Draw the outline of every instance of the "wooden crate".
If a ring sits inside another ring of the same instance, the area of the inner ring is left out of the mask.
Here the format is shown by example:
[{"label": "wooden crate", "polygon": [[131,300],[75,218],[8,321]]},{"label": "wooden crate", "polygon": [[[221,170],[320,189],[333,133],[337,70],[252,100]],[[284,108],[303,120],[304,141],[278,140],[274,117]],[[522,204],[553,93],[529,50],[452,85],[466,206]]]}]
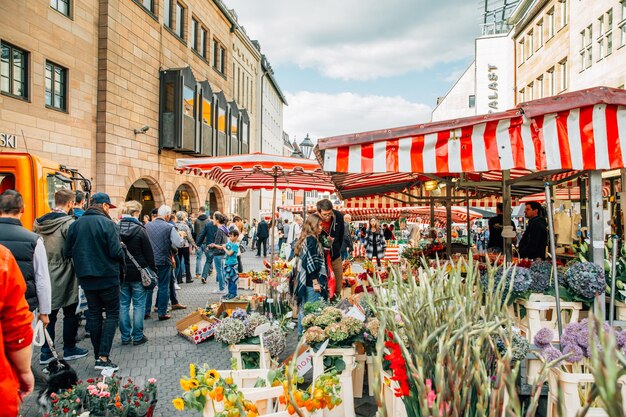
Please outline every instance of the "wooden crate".
[{"label": "wooden crate", "polygon": [[[214,317],[209,317],[197,311],[196,311],[177,322],[175,326],[179,335],[186,338],[193,343],[196,344],[200,343],[208,339],[214,335],[217,325],[221,321]],[[188,330],[191,325],[197,325],[199,329],[194,332],[189,332]]]},{"label": "wooden crate", "polygon": [[270,355],[268,349],[265,349],[265,362],[263,359],[263,355],[261,355],[261,346],[253,344],[238,344],[234,345],[230,345],[229,349],[233,358],[237,361],[237,368],[240,370],[245,370],[244,365],[242,358],[242,352],[255,352],[259,354],[259,369],[270,369]]},{"label": "wooden crate", "polygon": [[230,301],[226,300],[221,302],[215,314],[215,316],[219,318],[225,311],[229,317],[232,313],[232,312],[238,309],[242,309],[246,312],[250,301]]},{"label": "wooden crate", "polygon": [[404,404],[401,398],[395,396],[395,389],[399,387],[399,384],[395,381],[391,380],[391,375],[384,371],[383,370],[381,377],[381,389],[384,405],[386,409],[388,417],[407,417],[408,415]]},{"label": "wooden crate", "polygon": [[356,366],[353,371],[352,376],[353,390],[353,394],[354,398],[362,398],[363,394],[364,383],[365,371],[367,356],[364,354],[357,354],[355,358],[356,362]]},{"label": "wooden crate", "polygon": [[[515,302],[510,310],[515,322],[516,326],[520,328],[521,332],[531,344],[538,331],[545,327],[553,330],[554,334],[553,342],[559,342],[559,340],[556,305],[556,301],[553,296],[538,294],[531,294],[529,300],[519,300]],[[570,302],[560,301],[561,315],[563,327],[570,323],[578,322],[580,312],[582,309],[582,303],[578,302]]]},{"label": "wooden crate", "polygon": [[340,380],[341,388],[342,404],[336,407],[332,410],[325,409],[320,417],[356,417],[354,403],[352,377],[352,373],[355,363],[356,352],[354,348],[328,348],[321,354],[313,357],[313,378],[314,380],[324,373],[324,366],[323,362],[325,357],[330,356],[341,356],[346,366],[339,376]]}]

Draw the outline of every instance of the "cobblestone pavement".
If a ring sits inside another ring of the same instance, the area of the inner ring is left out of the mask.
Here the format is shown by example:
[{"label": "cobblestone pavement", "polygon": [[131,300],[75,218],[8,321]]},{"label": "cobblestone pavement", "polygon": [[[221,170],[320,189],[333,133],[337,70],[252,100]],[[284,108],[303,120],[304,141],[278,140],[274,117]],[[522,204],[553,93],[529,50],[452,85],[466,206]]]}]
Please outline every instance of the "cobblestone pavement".
[{"label": "cobblestone pavement", "polygon": [[[208,303],[218,302],[220,296],[211,292],[218,287],[213,276],[205,286],[199,280],[189,284],[181,284],[181,290],[177,291],[178,300],[189,308],[185,310],[171,311],[172,319],[160,322],[153,311],[151,319],[145,321],[144,333],[149,340],[146,344],[138,346],[122,346],[118,328],[111,353],[111,360],[119,365],[120,369],[117,374],[123,377],[131,377],[138,385],[142,385],[151,377],[157,378],[159,400],[153,417],[190,416],[198,416],[196,412],[177,412],[170,401],[181,393],[179,378],[188,374],[188,366],[190,362],[201,364],[206,363],[217,369],[230,369],[230,353],[225,345],[212,339],[196,345],[177,335],[175,323],[199,307],[203,307]],[[70,362],[72,366],[77,372],[80,379],[100,376],[98,371],[94,369],[94,360],[91,354],[86,357]],[[244,270],[262,270],[262,258],[256,257],[254,252],[248,251],[243,254]],[[27,398],[20,411],[22,417],[33,417],[38,416],[35,393]],[[373,416],[370,398],[369,405],[360,400],[357,405],[363,412],[364,416]],[[295,333],[289,335],[286,353],[293,352],[297,343],[297,338]],[[34,348],[32,365],[36,371],[43,368],[39,363],[39,348]],[[62,348],[61,316],[57,323],[57,346]],[[78,346],[92,350],[91,342],[88,338],[79,342]],[[195,255],[192,255],[191,271],[195,273]],[[79,329],[79,337],[84,337],[84,327]],[[239,290],[239,294],[251,294],[251,291]]]}]

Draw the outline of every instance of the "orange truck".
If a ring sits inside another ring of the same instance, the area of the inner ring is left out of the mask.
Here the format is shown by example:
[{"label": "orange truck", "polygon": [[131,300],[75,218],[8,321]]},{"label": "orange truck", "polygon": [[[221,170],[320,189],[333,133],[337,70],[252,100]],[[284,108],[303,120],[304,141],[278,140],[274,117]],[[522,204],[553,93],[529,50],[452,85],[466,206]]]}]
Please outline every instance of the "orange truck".
[{"label": "orange truck", "polygon": [[11,189],[19,191],[24,199],[25,209],[21,221],[26,228],[31,229],[35,219],[51,211],[54,206],[54,193],[63,188],[76,190],[78,185],[88,194],[91,189],[91,181],[85,178],[76,170],[28,153],[0,152],[0,194],[6,190]]}]

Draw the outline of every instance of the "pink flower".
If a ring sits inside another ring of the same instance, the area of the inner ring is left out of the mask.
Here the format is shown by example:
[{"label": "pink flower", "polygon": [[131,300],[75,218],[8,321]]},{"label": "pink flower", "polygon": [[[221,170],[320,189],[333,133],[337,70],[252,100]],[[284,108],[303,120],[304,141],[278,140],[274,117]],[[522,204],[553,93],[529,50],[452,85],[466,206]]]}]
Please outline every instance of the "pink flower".
[{"label": "pink flower", "polygon": [[76,398],[76,403],[80,403],[80,399],[78,398]]},{"label": "pink flower", "polygon": [[427,379],[426,382],[427,399],[429,408],[432,408],[436,399],[437,395],[436,394],[432,388],[432,383],[431,379]]},{"label": "pink flower", "polygon": [[152,378],[148,379],[148,381],[151,385],[152,384],[156,383],[156,379],[155,378]]}]

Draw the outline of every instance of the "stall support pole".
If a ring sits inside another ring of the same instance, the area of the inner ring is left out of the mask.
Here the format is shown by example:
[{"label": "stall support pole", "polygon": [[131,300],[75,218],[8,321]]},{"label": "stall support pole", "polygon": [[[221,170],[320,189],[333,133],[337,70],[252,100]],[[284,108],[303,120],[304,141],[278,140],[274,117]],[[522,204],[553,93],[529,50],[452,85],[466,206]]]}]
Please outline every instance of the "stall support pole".
[{"label": "stall support pole", "polygon": [[[503,194],[502,192],[503,199],[503,225],[511,225],[511,189],[509,181],[510,181],[510,170],[503,170]],[[503,244],[505,259],[506,263],[509,264],[512,262],[512,239],[505,238]]]},{"label": "stall support pole", "polygon": [[303,214],[302,216],[303,220],[303,224],[306,219],[307,211],[306,195],[307,193],[304,189],[303,194]]},{"label": "stall support pole", "polygon": [[620,187],[621,187],[618,200],[619,204],[617,217],[619,218],[619,222],[620,226],[615,234],[621,235],[623,244],[626,242],[626,223],[624,215],[624,211],[626,208],[626,169],[621,169]]},{"label": "stall support pole", "polygon": [[446,186],[446,253],[449,259],[451,258],[452,244],[451,240],[452,220],[451,206],[452,188],[449,183]]},{"label": "stall support pole", "polygon": [[[604,224],[602,194],[602,175],[600,170],[589,171],[589,194],[588,207],[591,242],[591,259],[595,264],[604,269],[604,249],[605,245],[604,238]],[[604,321],[605,315],[605,295],[603,291],[602,293],[595,296],[595,307],[600,319]]]},{"label": "stall support pole", "polygon": [[559,336],[559,340],[563,330],[560,304],[559,285],[557,264],[556,255],[556,250],[553,217],[553,211],[551,193],[551,187],[550,183],[545,183],[545,192],[547,208],[549,235],[550,253],[552,261],[552,269],[555,294],[556,308],[558,326]]},{"label": "stall support pole", "polygon": [[470,202],[468,194],[466,190],[466,197],[467,219],[467,228],[468,254],[472,253],[471,252],[472,246],[472,235],[470,217]]},{"label": "stall support pole", "polygon": [[434,228],[435,224],[435,213],[434,200],[431,196],[430,201],[430,226],[431,230]]},{"label": "stall support pole", "polygon": [[275,218],[275,214],[276,210],[277,178],[278,174],[275,169],[274,176],[274,182],[272,204],[272,209],[270,226],[271,228],[271,258],[270,277],[273,277],[274,270],[275,248],[275,230],[276,222],[280,220]]},{"label": "stall support pole", "polygon": [[609,318],[609,322],[610,326],[613,326],[614,317],[615,309],[615,289],[616,285],[615,281],[616,277],[616,272],[617,254],[619,241],[617,235],[613,235],[611,238],[613,242],[612,248],[611,265],[611,288]]}]

